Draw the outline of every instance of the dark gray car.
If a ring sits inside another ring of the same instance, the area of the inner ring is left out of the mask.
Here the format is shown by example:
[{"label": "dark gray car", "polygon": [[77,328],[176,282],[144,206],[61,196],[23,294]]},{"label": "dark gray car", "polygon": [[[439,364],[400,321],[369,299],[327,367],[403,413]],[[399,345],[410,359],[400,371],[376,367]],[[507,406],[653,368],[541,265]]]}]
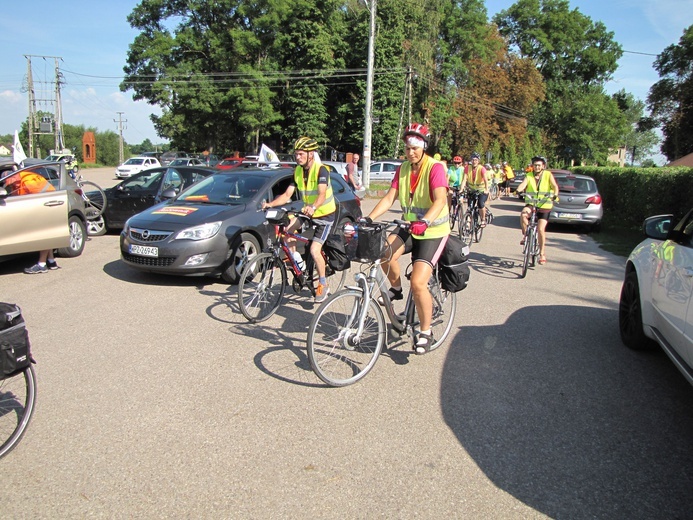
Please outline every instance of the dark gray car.
[{"label": "dark gray car", "polygon": [[[121,234],[120,243],[122,260],[129,266],[142,271],[176,275],[205,275],[220,276],[227,282],[236,283],[246,260],[262,250],[274,228],[266,223],[261,206],[263,200],[271,200],[284,192],[293,180],[293,168],[274,169],[235,169],[219,172],[197,183],[174,199],[154,206],[128,220]],[[354,221],[362,215],[359,199],[339,174],[333,173],[330,178],[337,203],[336,223]],[[296,191],[291,206],[297,209],[303,206]]]},{"label": "dark gray car", "polygon": [[549,216],[549,223],[554,223],[584,226],[596,232],[600,229],[603,214],[602,199],[594,179],[588,175],[574,174],[567,170],[551,170],[559,187],[559,200],[555,202]]}]

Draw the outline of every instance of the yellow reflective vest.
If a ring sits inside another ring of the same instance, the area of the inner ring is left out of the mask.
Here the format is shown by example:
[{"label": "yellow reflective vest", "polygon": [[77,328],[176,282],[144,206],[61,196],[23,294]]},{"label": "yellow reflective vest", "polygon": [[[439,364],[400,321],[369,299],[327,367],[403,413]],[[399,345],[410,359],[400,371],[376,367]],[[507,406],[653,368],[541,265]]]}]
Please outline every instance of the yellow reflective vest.
[{"label": "yellow reflective vest", "polygon": [[[430,191],[430,175],[432,167],[438,162],[424,154],[419,173],[419,177],[413,195],[410,191],[411,183],[411,165],[408,160],[401,164],[399,175],[399,199],[403,212],[403,219],[410,222],[421,220],[433,203]],[[448,205],[445,204],[439,215],[431,223],[422,236],[412,235],[413,239],[422,239],[439,238],[450,234]]]},{"label": "yellow reflective vest", "polygon": [[[528,182],[526,188],[526,192],[530,194],[535,194],[535,196],[543,196],[554,193],[552,187],[550,180],[551,172],[547,170],[543,172],[538,186],[533,172],[529,173],[526,175]],[[537,204],[537,209],[550,210],[553,206],[553,201],[549,199]]]},{"label": "yellow reflective vest", "polygon": [[[304,169],[300,165],[295,168],[294,175],[294,180],[305,205],[313,205],[318,198],[318,180],[319,170],[322,164],[314,161],[308,173],[307,180],[304,185]],[[322,205],[316,208],[313,217],[317,218],[334,213],[336,210],[336,205],[328,171],[328,182],[327,186],[326,197]]]}]

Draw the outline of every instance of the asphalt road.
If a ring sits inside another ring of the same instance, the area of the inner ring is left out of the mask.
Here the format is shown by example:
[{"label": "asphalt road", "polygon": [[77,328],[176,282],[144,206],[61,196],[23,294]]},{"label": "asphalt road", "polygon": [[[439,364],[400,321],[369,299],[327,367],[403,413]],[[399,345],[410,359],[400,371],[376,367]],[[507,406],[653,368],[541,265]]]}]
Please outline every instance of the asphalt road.
[{"label": "asphalt road", "polygon": [[[2,461],[1,509],[3,518],[571,518],[690,518],[693,511],[693,390],[661,351],[634,354],[621,344],[616,320],[624,259],[601,250],[589,237],[567,229],[550,232],[546,266],[536,267],[520,280],[519,201],[508,199],[493,204],[496,221],[471,251],[472,275],[468,289],[458,294],[458,311],[448,344],[426,356],[410,356],[408,345],[394,342],[364,381],[342,389],[327,388],[311,373],[305,351],[306,330],[315,307],[305,295],[290,294],[285,305],[267,324],[249,325],[237,309],[235,287],[206,278],[161,277],[132,271],[119,261],[118,235],[91,238],[81,258],[59,260],[61,270],[33,276],[22,274],[34,257],[0,264],[1,299],[23,307],[37,364],[38,406],[24,441]],[[105,187],[116,182],[110,170],[82,173]]]}]

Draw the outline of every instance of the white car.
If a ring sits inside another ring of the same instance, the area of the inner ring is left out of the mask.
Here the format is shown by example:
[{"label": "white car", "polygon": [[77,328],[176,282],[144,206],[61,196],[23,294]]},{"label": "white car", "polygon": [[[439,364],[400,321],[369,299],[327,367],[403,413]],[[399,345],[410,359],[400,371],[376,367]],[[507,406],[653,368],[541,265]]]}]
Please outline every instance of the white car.
[{"label": "white car", "polygon": [[397,168],[402,164],[403,160],[394,159],[392,160],[384,160],[372,162],[370,166],[370,183],[383,183],[387,184],[391,183]]},{"label": "white car", "polygon": [[653,340],[659,344],[688,381],[693,385],[693,306],[691,302],[693,291],[693,209],[683,219],[674,226],[673,215],[654,216],[646,219],[643,227],[647,238],[634,249],[627,261],[624,281],[621,292],[619,310],[619,328],[623,343],[630,348],[637,350],[645,349],[653,345]]},{"label": "white car", "polygon": [[116,168],[115,173],[116,177],[121,179],[128,178],[135,174],[148,169],[162,166],[159,161],[159,160],[154,157],[136,156],[137,157],[132,157]]}]

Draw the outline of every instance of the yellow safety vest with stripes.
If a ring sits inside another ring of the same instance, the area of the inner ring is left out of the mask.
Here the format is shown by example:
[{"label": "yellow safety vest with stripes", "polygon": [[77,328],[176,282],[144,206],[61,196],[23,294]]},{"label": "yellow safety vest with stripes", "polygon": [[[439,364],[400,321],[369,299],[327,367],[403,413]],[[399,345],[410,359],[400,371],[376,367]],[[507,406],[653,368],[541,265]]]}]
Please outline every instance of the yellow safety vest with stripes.
[{"label": "yellow safety vest with stripes", "polygon": [[[319,170],[322,164],[314,161],[308,173],[307,182],[304,185],[304,171],[303,167],[299,165],[295,168],[294,175],[294,180],[301,194],[303,202],[307,205],[313,205],[318,198],[318,182]],[[323,204],[316,208],[313,217],[317,218],[334,213],[336,210],[336,204],[328,171],[328,181],[326,195]]]},{"label": "yellow safety vest with stripes", "polygon": [[[411,181],[411,165],[407,160],[400,166],[399,181],[399,199],[403,214],[403,219],[410,222],[421,220],[433,203],[430,192],[430,173],[434,165],[439,162],[424,154],[419,173],[419,179],[413,194],[410,193]],[[448,205],[445,204],[439,215],[431,223],[422,236],[411,235],[415,239],[439,238],[450,234]]]}]

